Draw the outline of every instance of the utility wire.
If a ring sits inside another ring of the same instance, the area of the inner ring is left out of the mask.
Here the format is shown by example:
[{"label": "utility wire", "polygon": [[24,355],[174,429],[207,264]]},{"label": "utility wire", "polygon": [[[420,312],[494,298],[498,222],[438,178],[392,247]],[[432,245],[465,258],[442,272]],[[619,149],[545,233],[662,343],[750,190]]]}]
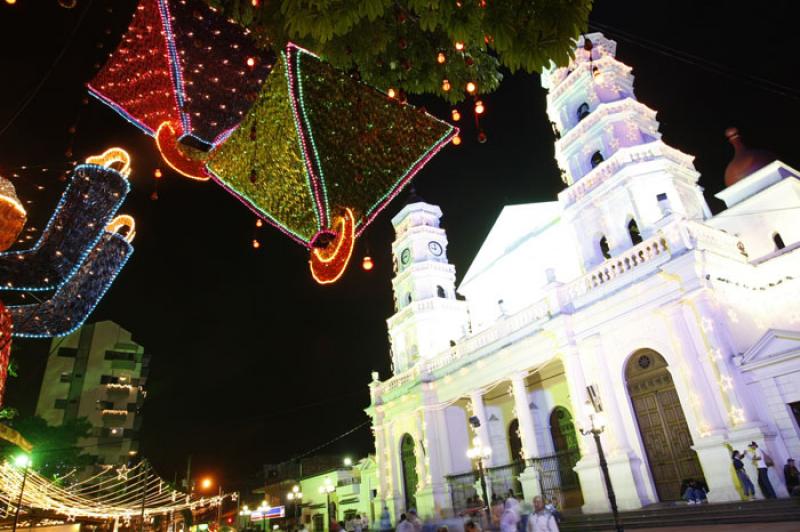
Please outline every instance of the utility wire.
[{"label": "utility wire", "polygon": [[588,27],[600,31],[613,37],[639,46],[650,51],[732,78],[741,80],[751,85],[773,93],[800,101],[800,89],[782,84],[762,77],[743,73],[732,68],[684,51],[632,34],[604,23],[590,22]]},{"label": "utility wire", "polygon": [[44,75],[41,79],[25,97],[17,110],[6,124],[0,131],[0,137],[4,134],[35,98],[67,51],[75,37],[91,7],[93,0],[88,0],[76,23],[61,50],[57,55]]}]

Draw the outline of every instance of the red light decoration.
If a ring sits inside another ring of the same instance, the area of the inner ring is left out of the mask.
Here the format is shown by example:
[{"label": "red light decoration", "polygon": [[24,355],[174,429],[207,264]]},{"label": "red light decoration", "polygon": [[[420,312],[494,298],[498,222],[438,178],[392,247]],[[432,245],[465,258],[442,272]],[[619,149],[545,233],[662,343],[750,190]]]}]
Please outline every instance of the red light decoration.
[{"label": "red light decoration", "polygon": [[312,248],[309,264],[313,278],[320,284],[328,284],[336,282],[343,274],[347,267],[351,258],[355,242],[355,219],[351,208],[346,208],[344,214],[335,217],[333,225],[336,236],[325,248]]},{"label": "red light decoration", "polygon": [[8,372],[12,339],[13,321],[10,313],[0,300],[0,406],[2,406]]},{"label": "red light decoration", "polygon": [[170,122],[164,122],[158,127],[156,137],[156,143],[163,160],[175,171],[184,176],[195,180],[204,181],[210,179],[205,168],[205,161],[192,159],[182,152],[178,146],[178,140],[175,129]]},{"label": "red light decoration", "polygon": [[[106,64],[88,86],[90,93],[148,134],[154,137],[163,122],[174,124],[176,136],[186,143],[207,150],[219,143],[237,125],[255,98],[274,61],[274,54],[263,57],[243,29],[200,0],[140,0],[128,30]],[[254,63],[252,68],[242,68],[250,57]]]}]

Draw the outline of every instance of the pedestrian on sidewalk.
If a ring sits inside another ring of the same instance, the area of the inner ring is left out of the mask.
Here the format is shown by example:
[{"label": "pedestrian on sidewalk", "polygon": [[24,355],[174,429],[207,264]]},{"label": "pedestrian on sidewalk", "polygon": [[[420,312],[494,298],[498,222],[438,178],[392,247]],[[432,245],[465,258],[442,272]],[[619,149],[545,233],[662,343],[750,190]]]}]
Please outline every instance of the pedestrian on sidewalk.
[{"label": "pedestrian on sidewalk", "polygon": [[558,532],[559,529],[555,519],[551,513],[545,509],[544,503],[541,496],[536,496],[533,500],[533,504],[534,508],[527,521],[527,532]]},{"label": "pedestrian on sidewalk", "polygon": [[744,465],[741,454],[738,450],[734,450],[732,454],[732,460],[734,469],[743,489],[745,497],[750,500],[755,499],[755,490],[752,482],[744,469]]},{"label": "pedestrian on sidewalk", "polygon": [[768,467],[774,465],[774,463],[769,455],[759,449],[757,443],[753,441],[750,445],[751,456],[753,464],[758,469],[758,480],[759,486],[765,498],[777,498],[776,494],[769,479],[768,472]]},{"label": "pedestrian on sidewalk", "polygon": [[784,473],[785,483],[788,493],[793,496],[800,495],[800,472],[795,465],[795,460],[790,457],[784,467]]}]

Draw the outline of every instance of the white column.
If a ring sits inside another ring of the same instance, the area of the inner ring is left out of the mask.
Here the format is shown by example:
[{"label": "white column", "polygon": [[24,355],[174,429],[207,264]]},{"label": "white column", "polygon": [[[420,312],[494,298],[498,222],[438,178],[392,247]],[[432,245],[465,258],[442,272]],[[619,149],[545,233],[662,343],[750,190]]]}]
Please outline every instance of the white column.
[{"label": "white column", "polygon": [[[527,459],[539,456],[538,447],[535,434],[533,416],[530,410],[528,396],[525,381],[526,373],[519,373],[514,375],[511,379],[519,429],[522,442],[524,457]],[[512,457],[513,461],[519,457]]]},{"label": "white column", "polygon": [[[476,432],[481,441],[481,444],[487,446],[491,443],[488,424],[488,420],[486,415],[484,401],[483,403],[482,392],[479,390],[470,393],[470,399],[473,415],[479,419],[481,425],[476,429]],[[491,467],[493,458],[491,457],[483,461],[486,467]],[[466,452],[467,448],[463,451]]]}]

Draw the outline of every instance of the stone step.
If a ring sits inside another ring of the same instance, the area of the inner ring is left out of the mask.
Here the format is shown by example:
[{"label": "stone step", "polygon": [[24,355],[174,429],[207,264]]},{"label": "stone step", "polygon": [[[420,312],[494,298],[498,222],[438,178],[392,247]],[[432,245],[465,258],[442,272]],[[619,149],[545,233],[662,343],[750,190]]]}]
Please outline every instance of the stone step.
[{"label": "stone step", "polygon": [[[638,510],[620,513],[624,528],[641,528],[659,526],[695,526],[709,524],[727,524],[790,521],[800,521],[800,498],[763,501],[752,501],[731,503],[688,505],[679,503],[672,505],[655,505]],[[594,514],[586,515],[571,513],[565,515],[560,528],[566,532],[614,529],[612,514]]]}]

